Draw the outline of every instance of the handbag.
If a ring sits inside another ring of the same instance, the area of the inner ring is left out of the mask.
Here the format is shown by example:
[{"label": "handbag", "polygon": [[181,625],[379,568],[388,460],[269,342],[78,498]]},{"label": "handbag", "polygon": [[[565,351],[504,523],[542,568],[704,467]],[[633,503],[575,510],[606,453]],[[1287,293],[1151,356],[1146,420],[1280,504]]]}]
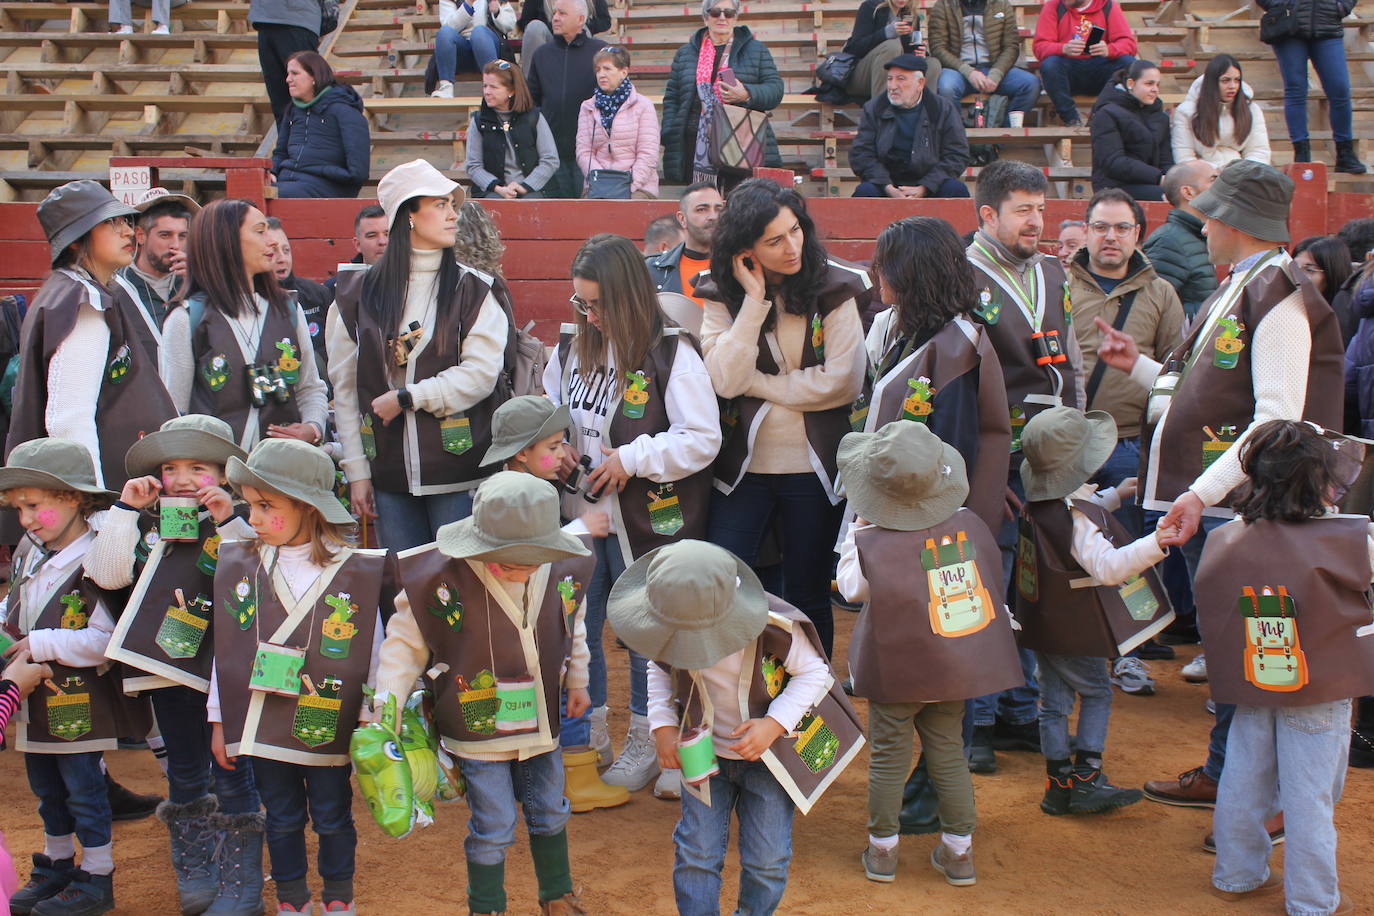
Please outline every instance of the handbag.
[{"label": "handbag", "polygon": [[769,117],[768,112],[752,110],[741,106],[721,103],[714,106],[714,114],[708,130],[708,150],[709,164],[719,172],[730,171],[750,173],[762,163],[764,152],[764,130]]},{"label": "handbag", "polygon": [[631,198],[632,176],[630,171],[609,169],[597,169],[590,171],[588,177],[588,184],[587,199],[627,199]]},{"label": "handbag", "polygon": [[1259,36],[1262,43],[1273,44],[1299,35],[1299,24],[1291,3],[1284,2],[1266,9],[1261,16]]},{"label": "handbag", "polygon": [[827,55],[823,61],[816,67],[815,75],[819,83],[836,87],[844,90],[853,74],[858,62],[858,56],[851,53],[841,51]]}]

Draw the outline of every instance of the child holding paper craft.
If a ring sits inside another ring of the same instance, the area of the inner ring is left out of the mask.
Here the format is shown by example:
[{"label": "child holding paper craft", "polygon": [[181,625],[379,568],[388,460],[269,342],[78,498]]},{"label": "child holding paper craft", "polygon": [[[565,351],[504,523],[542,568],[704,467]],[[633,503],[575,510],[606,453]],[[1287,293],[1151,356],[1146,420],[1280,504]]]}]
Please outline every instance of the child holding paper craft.
[{"label": "child holding paper craft", "polygon": [[[1025,489],[1014,575],[1017,615],[1023,627],[1021,646],[1036,650],[1041,689],[1039,726],[1048,777],[1040,809],[1050,815],[1101,813],[1140,801],[1143,792],[1111,785],[1102,769],[1112,698],[1107,659],[1126,654],[1167,627],[1175,618],[1165,590],[1152,568],[1166,556],[1161,541],[1174,532],[1163,527],[1134,541],[1111,513],[1134,492],[1134,483],[1099,493],[1088,482],[1111,454],[1118,440],[1115,420],[1105,411],[1082,412],[1070,407],[1056,407],[1037,414],[1023,429],[1021,474]],[[1080,702],[1076,750],[1071,752],[1069,722],[1076,696]]]},{"label": "child holding paper craft", "polygon": [[[363,687],[374,680],[381,629],[379,606],[389,595],[392,574],[387,551],[351,548],[348,539],[353,520],[334,494],[334,464],[322,450],[292,439],[267,439],[254,448],[246,462],[235,456],[228,459],[227,476],[248,504],[256,539],[222,543],[215,575],[214,662],[207,715],[213,725],[212,750],[220,766],[233,770],[236,758],[249,757],[265,810],[266,839],[280,913],[312,912],[304,829],[307,811],[319,840],[318,870],[323,880],[324,912],[353,914],[356,833],[352,821],[349,740],[363,710]],[[245,863],[261,856],[262,832],[245,836],[237,848]],[[261,893],[260,882],[244,894]]]},{"label": "child holding paper craft", "polygon": [[148,691],[167,751],[168,800],[159,805],[158,816],[168,826],[181,910],[200,913],[220,897],[237,901],[243,886],[261,883],[260,856],[235,870],[230,858],[243,831],[262,833],[260,803],[247,762],[229,771],[218,767],[211,753],[206,701],[213,659],[213,578],[221,540],[253,538],[253,529],[234,514],[233,499],[226,490],[225,465],[231,457],[245,458],[227,423],[216,417],[193,413],[169,421],[131,446],[124,464],[129,477],[118,501],[106,515],[84,564],[88,576],[103,589],[134,588],[106,649],[107,657],[126,664],[125,691]]},{"label": "child holding paper craft", "polygon": [[784,895],[791,856],[791,824],[796,807],[806,813],[861,749],[864,738],[855,713],[835,681],[813,623],[798,610],[766,592],[750,567],[720,546],[689,539],[648,552],[625,570],[611,591],[607,616],[618,635],[632,648],[655,662],[649,666],[649,715],[660,765],[682,771],[681,817],[673,833],[676,850],[673,881],[678,912],[684,916],[705,916],[720,913],[721,877],[733,813],[738,811],[742,870],[736,913],[772,914]]},{"label": "child holding paper craft", "polygon": [[376,702],[406,695],[423,672],[435,692],[435,720],[443,747],[459,759],[471,815],[465,846],[469,913],[496,914],[507,910],[504,875],[507,848],[514,842],[519,807],[523,805],[543,914],[586,914],[573,891],[566,827],[570,806],[564,794],[564,772],[558,751],[560,686],[567,689],[567,714],[577,716],[589,708],[584,596],[595,562],[580,539],[560,530],[557,493],[547,484],[526,474],[501,470],[477,487],[471,517],[440,527],[437,542],[398,554],[401,589],[382,649]]},{"label": "child holding paper craft", "polygon": [[[12,913],[28,913],[38,906],[51,913],[102,913],[114,908],[112,840],[112,814],[101,769],[101,752],[115,749],[120,735],[147,735],[152,723],[146,701],[132,701],[120,692],[118,668],[106,671],[105,649],[115,623],[102,592],[83,576],[81,562],[95,539],[88,518],[113,503],[118,495],[99,486],[92,456],[84,446],[66,439],[40,438],[15,446],[0,474],[0,500],[17,512],[28,539],[16,552],[5,616],[18,640],[3,651],[7,658],[27,656],[52,668],[52,675],[25,703],[15,747],[24,753],[30,788],[38,798],[45,839],[43,853],[34,855],[30,880],[9,901]],[[80,868],[74,863],[77,840],[83,849]]]},{"label": "child holding paper craft", "polygon": [[[1210,532],[1195,584],[1200,629],[1207,649],[1209,686],[1216,703],[1237,703],[1213,819],[1217,854],[1212,876],[1213,893],[1236,902],[1283,891],[1288,914],[1353,914],[1359,907],[1341,894],[1336,867],[1337,836],[1332,814],[1345,780],[1352,697],[1374,693],[1374,626],[1367,591],[1374,580],[1374,529],[1367,515],[1342,515],[1333,507],[1348,479],[1331,444],[1308,423],[1274,420],[1256,426],[1243,446],[1239,461],[1246,476],[1232,503],[1238,518]],[[1282,876],[1267,865],[1273,847],[1263,822],[1280,810],[1285,814],[1285,870]]]}]

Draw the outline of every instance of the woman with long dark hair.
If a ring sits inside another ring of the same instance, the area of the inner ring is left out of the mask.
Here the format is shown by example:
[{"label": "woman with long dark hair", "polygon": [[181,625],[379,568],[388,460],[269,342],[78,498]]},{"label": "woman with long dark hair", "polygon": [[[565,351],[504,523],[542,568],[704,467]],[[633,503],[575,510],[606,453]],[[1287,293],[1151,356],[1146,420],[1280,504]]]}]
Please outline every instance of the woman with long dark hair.
[{"label": "woman with long dark hair", "polygon": [[1170,119],[1159,98],[1161,72],[1157,64],[1146,60],[1136,60],[1128,67],[1116,72],[1095,103],[1089,122],[1092,144],[1092,183],[1094,191],[1116,186],[1127,191],[1136,200],[1163,200],[1162,180],[1174,163],[1170,138]]},{"label": "woman with long dark hair", "polygon": [[780,517],[783,597],[814,621],[827,652],[834,647],[830,601],[831,555],[840,519],[840,496],[835,489],[837,452],[840,439],[849,431],[849,408],[862,389],[865,364],[859,306],[869,300],[868,279],[862,271],[829,259],[800,194],[766,179],[748,179],[731,192],[717,225],[712,247],[711,268],[696,285],[696,295],[705,300],[702,334],[706,365],[722,403],[723,446],[716,462],[710,538],[752,565],[775,515]]},{"label": "woman with long dark hair", "polygon": [[[573,742],[606,749],[606,668],[601,638],[609,589],[627,565],[652,549],[685,538],[705,539],[711,488],[710,467],[721,444],[720,414],[711,381],[692,336],[675,328],[665,328],[654,285],[639,249],[623,235],[599,234],[586,241],[571,264],[575,323],[563,325],[558,346],[545,371],[544,386],[551,400],[569,407],[576,436],[569,444],[569,458],[587,468],[585,490],[592,514],[607,516],[602,520],[590,519],[598,565],[587,595],[587,640],[591,654],[592,738]],[[647,662],[631,651],[630,728],[623,751],[603,777],[606,782],[637,791],[660,774],[654,740],[648,725]],[[656,794],[676,796],[679,791],[675,772],[669,771],[656,787]]]},{"label": "woman with long dark hair", "polygon": [[1175,108],[1172,118],[1172,144],[1175,163],[1201,159],[1220,167],[1241,158],[1268,163],[1271,158],[1267,128],[1262,109],[1254,99],[1253,91],[1244,81],[1239,60],[1228,54],[1219,54],[1210,61],[1203,75],[1194,80],[1184,100]]},{"label": "woman with long dark hair", "polygon": [[315,361],[308,324],[298,304],[293,308],[273,272],[273,248],[266,216],[249,201],[230,198],[209,203],[193,222],[187,248],[189,282],[182,297],[171,304],[164,322],[161,361],[163,379],[179,411],[215,415],[229,423],[239,446],[248,451],[263,437],[296,438],[317,445],[322,439],[327,418],[327,394]]},{"label": "woman with long dark hair", "polygon": [[1344,342],[1348,345],[1356,333],[1361,317],[1354,301],[1354,289],[1359,281],[1347,285],[1354,271],[1349,248],[1338,236],[1329,235],[1308,237],[1299,242],[1292,250],[1295,265],[1305,273],[1335,312]]},{"label": "woman with long dark hair", "polygon": [[352,505],[362,516],[377,516],[381,543],[396,551],[433,541],[440,526],[471,514],[471,491],[496,468],[479,465],[490,443],[490,417],[509,392],[499,386],[512,319],[493,294],[490,277],[459,265],[454,247],[461,188],[422,159],[393,168],[378,184],[378,197],[391,228],[387,247],[379,261],[366,270],[342,273],[327,321],[330,378],[335,390],[335,419],[344,452],[341,466],[348,480]]}]

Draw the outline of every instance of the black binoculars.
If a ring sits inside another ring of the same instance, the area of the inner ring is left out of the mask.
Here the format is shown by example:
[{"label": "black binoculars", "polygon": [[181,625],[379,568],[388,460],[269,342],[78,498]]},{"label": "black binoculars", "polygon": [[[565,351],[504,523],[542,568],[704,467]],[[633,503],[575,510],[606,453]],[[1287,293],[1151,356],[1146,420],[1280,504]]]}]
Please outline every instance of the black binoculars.
[{"label": "black binoculars", "polygon": [[253,407],[263,408],[267,403],[269,397],[281,405],[289,402],[290,394],[286,380],[276,366],[254,364],[250,364],[244,367],[250,401]]}]

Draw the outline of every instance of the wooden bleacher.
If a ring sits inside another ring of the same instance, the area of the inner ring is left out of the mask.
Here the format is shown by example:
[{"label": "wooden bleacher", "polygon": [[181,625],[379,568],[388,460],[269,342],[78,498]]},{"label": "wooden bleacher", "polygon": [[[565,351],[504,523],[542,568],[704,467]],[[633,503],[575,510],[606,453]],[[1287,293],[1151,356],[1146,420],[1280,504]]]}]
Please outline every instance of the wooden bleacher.
[{"label": "wooden bleacher", "polygon": [[[0,113],[0,199],[33,200],[71,176],[105,177],[111,155],[244,155],[264,151],[273,129],[257,63],[256,40],[246,19],[248,0],[191,0],[173,10],[172,35],[152,35],[147,9],[134,8],[143,21],[133,34],[110,34],[106,3],[0,0],[0,60],[9,102]],[[460,170],[469,114],[480,102],[478,81],[461,76],[455,100],[430,100],[420,85],[437,25],[437,0],[351,0],[344,5],[341,26],[326,49],[338,75],[362,94],[373,137],[373,180],[401,161],[421,156]],[[785,162],[812,195],[846,195],[855,183],[846,160],[859,115],[858,107],[822,105],[803,91],[813,86],[815,64],[847,39],[857,1],[757,0],[745,4],[741,21],[770,47],[788,92],[772,119]],[[1244,61],[1245,76],[1266,110],[1276,164],[1292,159],[1282,112],[1282,84],[1269,48],[1257,42],[1258,10],[1246,0],[1118,0],[1137,33],[1142,56],[1162,63],[1166,105],[1176,104],[1213,54],[1228,52]],[[601,38],[624,44],[633,53],[636,85],[655,101],[661,98],[674,52],[699,23],[698,6],[677,0],[612,0],[613,29]],[[1000,155],[1025,159],[1047,170],[1060,197],[1078,197],[1090,191],[1087,131],[1058,125],[1044,96],[1024,129],[970,131],[970,142],[999,145]],[[1374,138],[1374,87],[1374,19],[1348,18],[1346,41],[1356,95],[1356,138]],[[1308,112],[1318,156],[1329,157],[1325,102],[1314,76]],[[1030,39],[1040,0],[1013,0],[1021,18],[1023,65],[1036,70]],[[165,176],[213,194],[223,177],[189,170]],[[1374,190],[1374,180],[1332,175],[1332,188]]]}]

